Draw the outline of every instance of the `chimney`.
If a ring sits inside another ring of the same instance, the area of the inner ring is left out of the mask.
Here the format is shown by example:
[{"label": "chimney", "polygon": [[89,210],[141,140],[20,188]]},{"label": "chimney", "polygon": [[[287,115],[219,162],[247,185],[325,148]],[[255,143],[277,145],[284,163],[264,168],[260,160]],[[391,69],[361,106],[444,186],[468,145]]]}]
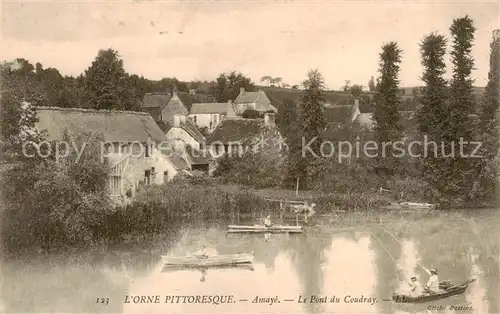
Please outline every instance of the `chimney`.
[{"label": "chimney", "polygon": [[236,117],[236,115],[232,100],[228,100],[228,102],[226,112],[226,118],[232,118]]},{"label": "chimney", "polygon": [[240,87],[240,94],[239,92],[240,95],[245,92],[245,88],[244,87]]},{"label": "chimney", "polygon": [[275,124],[275,113],[273,112],[268,112],[264,113],[264,122],[265,126],[274,126]]},{"label": "chimney", "polygon": [[181,121],[181,115],[178,114],[174,114],[173,119],[173,127],[180,127]]}]

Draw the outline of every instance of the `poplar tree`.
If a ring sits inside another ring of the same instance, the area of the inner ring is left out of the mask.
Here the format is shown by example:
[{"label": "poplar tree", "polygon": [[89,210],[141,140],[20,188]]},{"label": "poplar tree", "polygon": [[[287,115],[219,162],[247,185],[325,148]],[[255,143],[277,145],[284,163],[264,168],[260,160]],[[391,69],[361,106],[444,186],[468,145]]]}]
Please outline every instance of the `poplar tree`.
[{"label": "poplar tree", "polygon": [[493,31],[493,39],[490,45],[490,67],[488,77],[488,81],[479,112],[478,138],[482,145],[481,154],[483,157],[479,165],[477,179],[473,188],[473,192],[479,196],[494,198],[496,194],[498,186],[499,146],[499,126],[500,86],[500,30]]},{"label": "poplar tree", "polygon": [[301,134],[306,144],[315,138],[317,139],[310,146],[312,151],[314,151],[318,156],[320,153],[320,147],[322,140],[321,136],[326,124],[324,119],[322,106],[324,102],[323,92],[324,90],[324,80],[322,74],[317,70],[312,70],[308,72],[308,78],[303,82],[304,88],[300,102],[300,112]]},{"label": "poplar tree", "polygon": [[402,50],[399,49],[396,42],[391,42],[382,46],[382,53],[380,53],[380,62],[379,66],[380,78],[380,82],[378,86],[374,116],[376,137],[379,142],[387,142],[401,139],[401,133],[402,129],[400,121],[400,116],[398,110],[400,103],[398,96],[398,91],[399,81],[398,76],[400,68]]},{"label": "poplar tree", "polygon": [[[420,100],[421,104],[417,112],[417,117],[418,128],[421,139],[425,136],[429,142],[441,143],[444,126],[443,124],[447,119],[447,83],[443,76],[446,70],[444,58],[446,51],[446,40],[444,36],[437,34],[430,34],[420,43],[421,59],[421,63],[424,69],[422,79],[425,83],[425,87],[424,92]],[[438,188],[442,181],[443,174],[441,164],[443,160],[439,159],[439,147],[428,145],[426,148],[422,147],[420,152],[423,165],[423,177],[433,186]]]},{"label": "poplar tree", "polygon": [[400,68],[402,50],[400,50],[396,42],[391,42],[382,46],[382,51],[380,54],[380,61],[379,65],[380,79],[377,85],[377,93],[375,99],[375,108],[373,117],[375,124],[374,130],[375,132],[375,138],[379,145],[379,149],[376,160],[378,169],[382,170],[387,174],[392,174],[401,170],[399,166],[399,161],[392,157],[392,150],[391,146],[385,146],[384,143],[393,143],[400,140],[402,136],[402,127],[400,121],[400,115],[398,109],[400,105],[400,101],[398,94],[399,81],[398,76]]},{"label": "poplar tree", "polygon": [[[459,150],[459,141],[468,142],[473,140],[473,122],[471,118],[471,114],[475,113],[476,102],[473,92],[473,80],[471,77],[471,73],[474,66],[474,59],[472,55],[472,51],[475,28],[471,19],[467,16],[454,20],[450,28],[452,39],[452,46],[451,59],[453,66],[453,73],[450,88],[450,96],[447,114],[448,118],[444,124],[443,135],[444,145],[446,148],[443,157],[447,159],[443,170],[448,174],[444,180],[446,180],[445,194],[448,199],[453,199],[462,198],[466,200],[471,198],[472,185],[474,181],[475,171],[474,160],[471,158],[464,158]],[[465,147],[464,153],[468,155],[472,147]]]}]

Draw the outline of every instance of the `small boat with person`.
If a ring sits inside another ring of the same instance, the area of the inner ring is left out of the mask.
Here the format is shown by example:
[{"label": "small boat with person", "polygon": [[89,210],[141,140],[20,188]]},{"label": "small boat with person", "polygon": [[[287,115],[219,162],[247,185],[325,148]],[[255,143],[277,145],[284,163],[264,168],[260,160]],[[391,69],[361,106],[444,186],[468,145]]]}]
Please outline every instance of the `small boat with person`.
[{"label": "small boat with person", "polygon": [[402,208],[421,209],[433,209],[435,206],[435,204],[426,203],[410,202],[400,202],[399,204]]},{"label": "small boat with person", "polygon": [[163,262],[165,266],[188,267],[213,267],[234,266],[246,264],[252,264],[254,259],[254,252],[250,253],[243,253],[224,255],[200,255],[178,256],[179,257],[171,256],[161,256]]},{"label": "small boat with person", "polygon": [[431,293],[425,293],[421,295],[417,296],[412,296],[404,294],[393,294],[392,300],[397,303],[421,303],[433,301],[464,293],[469,285],[477,279],[471,279],[457,285],[452,284],[451,281],[443,281],[439,283],[440,292]]},{"label": "small boat with person", "polygon": [[229,225],[228,228],[229,228],[228,232],[238,232],[245,233],[243,232],[252,233],[303,233],[303,226],[277,225],[274,224],[269,226],[263,225]]}]

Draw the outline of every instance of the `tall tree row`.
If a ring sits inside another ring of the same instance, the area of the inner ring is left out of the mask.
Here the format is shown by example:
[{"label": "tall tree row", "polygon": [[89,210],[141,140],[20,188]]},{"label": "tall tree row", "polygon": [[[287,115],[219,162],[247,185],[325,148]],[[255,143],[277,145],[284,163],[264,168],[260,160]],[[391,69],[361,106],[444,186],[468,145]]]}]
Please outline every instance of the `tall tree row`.
[{"label": "tall tree row", "polygon": [[472,119],[471,114],[475,113],[476,103],[473,91],[473,81],[471,74],[474,64],[474,59],[472,55],[472,51],[475,29],[473,22],[468,16],[454,20],[450,28],[452,42],[451,61],[453,66],[452,71],[452,79],[450,83],[450,92],[449,103],[447,113],[448,118],[444,124],[443,136],[445,151],[446,164],[443,168],[447,175],[443,179],[447,181],[443,192],[445,197],[449,199],[459,196],[466,200],[471,199],[472,185],[476,173],[474,167],[475,160],[471,158],[463,158],[471,153],[471,146],[466,147],[464,151],[464,156],[459,150],[459,145],[460,141],[469,142],[473,140],[473,129],[474,123]]},{"label": "tall tree row", "polygon": [[379,145],[379,151],[377,160],[378,168],[383,170],[387,173],[393,173],[399,167],[397,159],[392,157],[393,153],[391,146],[384,147],[383,143],[393,143],[400,140],[402,136],[402,128],[398,109],[400,105],[400,100],[398,96],[399,80],[399,74],[402,50],[398,46],[397,42],[392,42],[383,45],[379,63],[380,80],[377,86],[377,93],[375,100],[374,120],[375,124],[375,138]]},{"label": "tall tree row", "polygon": [[[446,67],[444,57],[446,53],[446,40],[443,35],[435,34],[429,34],[422,42],[420,46],[421,54],[421,63],[424,69],[422,76],[425,86],[423,94],[420,101],[421,105],[417,113],[417,122],[422,142],[425,136],[428,142],[434,142],[438,145],[443,141],[443,137],[446,127],[443,123],[447,122],[448,115],[447,108],[447,83],[443,76],[446,71]],[[423,174],[425,179],[440,190],[444,188],[445,180],[443,170],[444,159],[439,157],[441,153],[439,146],[428,145],[427,147],[422,147],[420,153],[423,166]],[[444,186],[439,188],[440,184]]]},{"label": "tall tree row", "polygon": [[499,188],[498,183],[498,167],[500,166],[499,157],[500,119],[499,115],[500,99],[500,30],[493,31],[493,38],[490,47],[490,55],[488,81],[479,112],[478,138],[482,145],[481,154],[483,157],[480,163],[476,184],[473,191],[482,196],[489,198],[494,198],[498,196]]}]

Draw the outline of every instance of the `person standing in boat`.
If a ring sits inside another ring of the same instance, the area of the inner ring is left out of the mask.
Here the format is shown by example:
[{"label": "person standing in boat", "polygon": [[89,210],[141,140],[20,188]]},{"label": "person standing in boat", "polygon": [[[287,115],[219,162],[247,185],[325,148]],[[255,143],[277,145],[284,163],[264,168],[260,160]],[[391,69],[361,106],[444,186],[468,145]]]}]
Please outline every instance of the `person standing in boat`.
[{"label": "person standing in boat", "polygon": [[417,279],[416,277],[411,277],[411,281],[409,282],[410,288],[410,295],[413,297],[417,297],[423,294],[423,292],[422,287],[420,283]]},{"label": "person standing in boat", "polygon": [[439,292],[440,288],[439,287],[439,281],[438,274],[437,270],[433,268],[433,269],[428,270],[428,269],[423,267],[423,269],[427,272],[430,277],[426,285],[425,286],[425,291],[431,293],[435,293]]},{"label": "person standing in boat", "polygon": [[264,220],[264,226],[266,227],[270,227],[272,226],[271,217],[269,214]]}]

